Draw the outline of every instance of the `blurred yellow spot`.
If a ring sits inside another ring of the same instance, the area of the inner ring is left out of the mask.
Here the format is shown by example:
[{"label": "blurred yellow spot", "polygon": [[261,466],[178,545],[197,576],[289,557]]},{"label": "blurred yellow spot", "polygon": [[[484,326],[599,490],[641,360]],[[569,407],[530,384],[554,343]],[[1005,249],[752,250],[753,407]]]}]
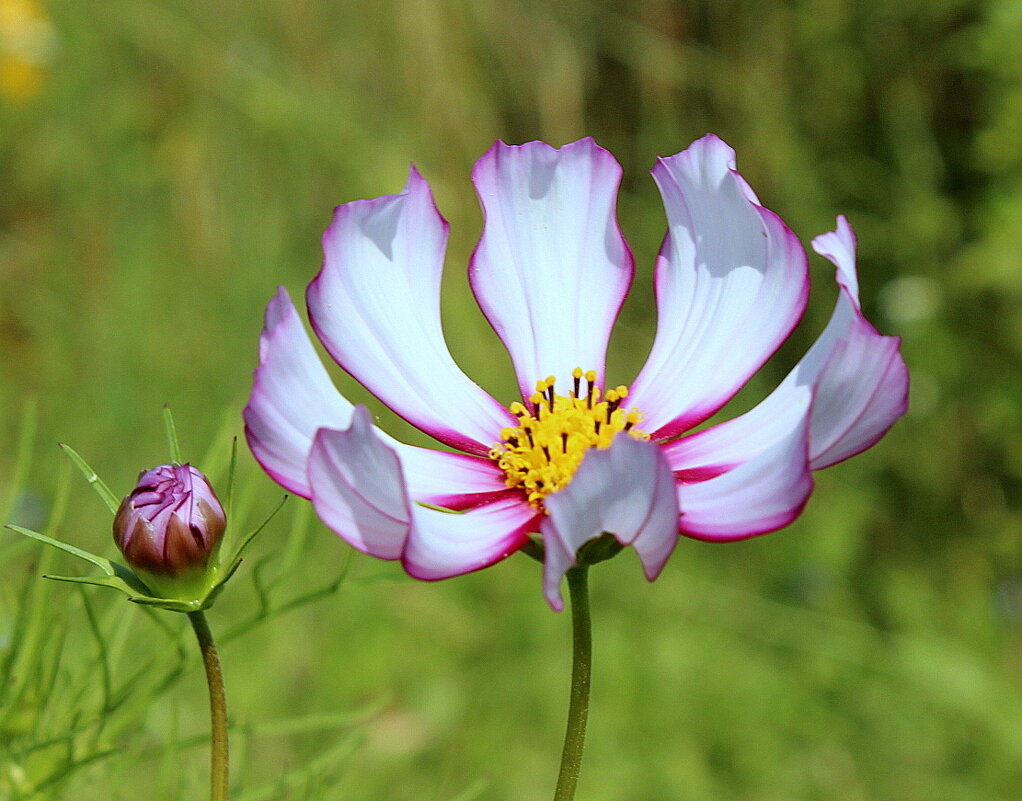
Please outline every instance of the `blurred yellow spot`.
[{"label": "blurred yellow spot", "polygon": [[25,101],[37,95],[42,87],[46,68],[54,48],[54,31],[50,20],[42,6],[34,0],[0,0],[0,94],[14,101]]}]

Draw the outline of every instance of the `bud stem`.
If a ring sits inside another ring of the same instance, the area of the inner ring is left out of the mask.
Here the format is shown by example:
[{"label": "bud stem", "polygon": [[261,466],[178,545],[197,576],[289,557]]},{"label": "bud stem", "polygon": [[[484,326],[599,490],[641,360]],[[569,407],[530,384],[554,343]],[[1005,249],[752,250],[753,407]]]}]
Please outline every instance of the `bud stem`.
[{"label": "bud stem", "polygon": [[572,674],[568,719],[558,780],[553,801],[572,801],[581,765],[589,705],[592,654],[591,627],[587,573],[589,565],[582,563],[568,570],[566,576],[570,595],[573,637]]},{"label": "bud stem", "polygon": [[195,632],[203,659],[209,691],[211,720],[211,801],[228,801],[228,769],[229,757],[226,698],[221,665],[215,643],[203,612],[198,611],[187,614]]}]

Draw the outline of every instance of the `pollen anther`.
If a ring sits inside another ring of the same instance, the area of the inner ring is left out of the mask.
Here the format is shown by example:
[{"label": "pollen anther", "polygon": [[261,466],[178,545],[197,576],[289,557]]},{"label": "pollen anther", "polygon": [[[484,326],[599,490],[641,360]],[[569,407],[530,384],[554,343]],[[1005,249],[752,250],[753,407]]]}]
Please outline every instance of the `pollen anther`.
[{"label": "pollen anther", "polygon": [[602,392],[596,381],[596,372],[576,368],[572,373],[572,389],[567,397],[555,392],[556,377],[551,376],[536,383],[534,392],[529,398],[532,410],[517,401],[508,408],[519,420],[520,426],[501,430],[502,442],[496,443],[488,454],[506,474],[506,486],[524,491],[531,505],[541,508],[543,499],[569,483],[587,451],[592,448],[607,448],[619,432],[637,439],[648,439],[648,435],[636,428],[643,416],[637,409],[621,409],[622,402],[628,395],[628,387],[621,386]]}]

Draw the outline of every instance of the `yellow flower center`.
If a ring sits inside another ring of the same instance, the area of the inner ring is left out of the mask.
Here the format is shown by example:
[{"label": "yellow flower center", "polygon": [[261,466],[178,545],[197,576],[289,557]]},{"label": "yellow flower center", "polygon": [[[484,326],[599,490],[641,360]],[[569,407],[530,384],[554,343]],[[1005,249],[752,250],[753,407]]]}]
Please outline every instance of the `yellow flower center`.
[{"label": "yellow flower center", "polygon": [[621,408],[629,392],[623,385],[602,393],[596,382],[596,373],[577,368],[572,372],[573,388],[568,396],[556,394],[554,376],[537,382],[535,393],[529,399],[532,409],[517,401],[508,408],[519,419],[519,425],[501,430],[502,442],[494,444],[489,455],[506,474],[506,487],[522,489],[533,506],[542,508],[542,498],[568,485],[587,451],[592,448],[607,449],[616,435],[622,431],[637,439],[648,439],[648,435],[635,428],[643,416],[638,410]]}]

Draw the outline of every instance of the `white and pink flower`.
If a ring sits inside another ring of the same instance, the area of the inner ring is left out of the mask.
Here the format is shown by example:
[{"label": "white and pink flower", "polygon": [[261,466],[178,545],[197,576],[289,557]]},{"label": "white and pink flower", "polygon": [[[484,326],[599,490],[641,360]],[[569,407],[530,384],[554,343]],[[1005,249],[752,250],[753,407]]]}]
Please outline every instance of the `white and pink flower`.
[{"label": "white and pink flower", "polygon": [[523,400],[505,408],[465,375],[450,356],[441,328],[439,296],[448,225],[436,209],[429,186],[413,167],[403,193],[340,205],[324,237],[325,265],[307,290],[308,315],[320,341],[342,367],[403,418],[462,454],[410,446],[392,439],[336,392],[284,288],[268,304],[253,392],[244,413],[248,442],[261,465],[282,487],[310,499],[322,520],[355,548],[383,559],[399,560],[413,577],[432,581],[476,570],[505,558],[539,535],[545,548],[544,591],[553,608],[562,608],[559,583],[583,544],[606,533],[637,550],[649,580],[659,575],[680,534],[720,541],[751,537],[787,525],[799,515],[813,488],[812,473],[871,447],[906,409],[908,378],[897,338],[881,336],[861,314],[855,265],[856,237],[846,220],[812,242],[815,250],[835,264],[840,293],[832,319],[815,344],[773,393],[745,415],[686,436],[723,406],[788,337],[804,312],[809,288],[807,257],[799,241],[777,215],[763,207],[736,169],[733,149],[711,134],[653,168],[667,214],[669,228],[655,266],[658,327],[650,357],[629,388],[605,386],[605,357],[610,331],[633,278],[634,260],[616,222],[615,208],[621,170],[613,156],[589,138],[556,149],[538,141],[515,147],[498,142],[479,160],[472,176],[485,213],[485,229],[469,265],[469,280],[479,304],[511,355]]}]

